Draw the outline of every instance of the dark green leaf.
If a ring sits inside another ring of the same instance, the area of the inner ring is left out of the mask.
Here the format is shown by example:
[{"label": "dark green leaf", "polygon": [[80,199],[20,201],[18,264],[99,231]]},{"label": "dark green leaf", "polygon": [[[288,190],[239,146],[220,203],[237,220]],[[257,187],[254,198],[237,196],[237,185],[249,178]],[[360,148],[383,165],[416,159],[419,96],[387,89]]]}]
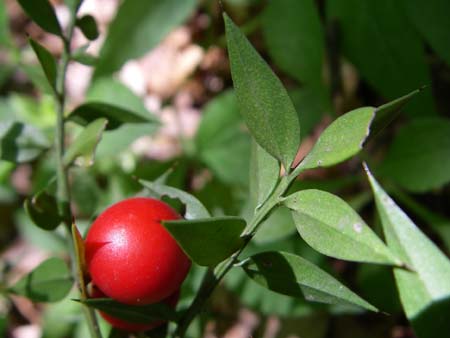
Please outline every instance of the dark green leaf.
[{"label": "dark green leaf", "polygon": [[269,67],[238,28],[226,14],[224,15],[227,43],[233,82],[240,110],[250,131],[258,143],[269,153],[283,163],[288,172],[297,153],[300,141],[300,127],[297,113],[284,87]]},{"label": "dark green leaf", "polygon": [[197,151],[202,161],[217,175],[219,179],[226,183],[238,183],[243,185],[247,185],[248,179],[248,175],[250,144],[250,137],[243,127],[243,122],[238,110],[236,99],[232,91],[228,91],[214,99],[205,107],[200,125],[196,135],[195,140]]},{"label": "dark green leaf", "polygon": [[[327,16],[329,22],[337,21],[342,45],[342,51],[356,67],[364,79],[384,97],[389,100],[395,99],[415,89],[431,83],[428,67],[426,61],[422,42],[405,14],[400,1],[383,0],[371,1],[349,0],[344,1],[338,0],[329,0],[327,4]],[[426,92],[416,99],[415,104],[408,107],[407,113],[416,116],[434,114],[435,110],[431,92]]]},{"label": "dark green leaf", "polygon": [[178,318],[176,312],[164,303],[159,303],[137,306],[129,305],[117,302],[109,298],[91,298],[93,299],[80,300],[78,301],[88,306],[96,309],[118,318],[134,323],[148,323],[157,320],[167,320],[174,321]]},{"label": "dark green leaf", "polygon": [[63,221],[58,212],[57,202],[54,196],[45,191],[41,191],[31,198],[27,198],[24,203],[24,207],[28,215],[35,225],[42,229],[47,230],[53,230]]},{"label": "dark green leaf", "polygon": [[18,0],[19,3],[24,10],[30,17],[33,21],[43,29],[48,32],[57,35],[62,35],[62,31],[54,10],[52,6],[48,0]]},{"label": "dark green leaf", "polygon": [[95,77],[109,75],[121,67],[128,59],[140,57],[149,50],[153,48],[173,29],[182,23],[193,11],[198,3],[194,0],[187,0],[183,1],[175,0],[148,0],[144,1],[138,0],[127,0],[123,1],[117,12],[118,13],[114,20],[110,25],[108,35],[100,53],[100,60],[95,72]]},{"label": "dark green leaf", "polygon": [[0,314],[0,335],[6,337],[6,332],[8,325],[8,321],[6,316],[2,314],[1,316]]},{"label": "dark green leaf", "polygon": [[264,252],[251,257],[244,268],[249,277],[271,290],[279,293],[295,297],[304,297],[306,300],[330,304],[336,304],[355,305],[371,311],[379,311],[374,307],[365,301],[343,285],[333,277],[313,264],[299,256],[293,254],[280,252]]},{"label": "dark green leaf", "polygon": [[380,106],[375,110],[375,117],[371,125],[371,136],[375,135],[392,122],[398,115],[402,110],[407,103],[416,95],[421,92],[423,88],[419,88],[399,98],[387,103]]},{"label": "dark green leaf", "polygon": [[19,122],[9,121],[9,122],[0,122],[0,159],[18,163],[27,162],[32,160],[39,156],[41,153],[49,147],[48,141],[41,131],[31,126]]},{"label": "dark green leaf", "polygon": [[302,140],[309,136],[318,123],[327,115],[333,115],[333,109],[328,91],[324,86],[317,86],[303,87],[289,92],[289,94],[297,111],[299,117],[302,133],[301,131]]},{"label": "dark green leaf", "polygon": [[303,170],[320,167],[328,167],[340,163],[357,154],[362,148],[363,144],[370,132],[370,125],[374,116],[375,108],[369,107],[364,107],[349,112],[339,117],[328,126],[320,136],[313,148],[300,164],[298,168]]},{"label": "dark green leaf", "polygon": [[420,337],[438,337],[438,332],[449,328],[450,288],[450,261],[431,240],[426,237],[421,231],[384,191],[366,167],[366,171],[374,194],[377,207],[382,223],[386,239],[389,247],[393,252],[410,266],[415,272],[398,269],[393,270],[403,307],[408,318],[418,332]]},{"label": "dark green leaf", "polygon": [[[189,257],[197,264],[203,266],[214,266],[230,256],[242,246],[244,241],[240,236],[246,225],[245,220],[237,217],[218,217],[212,218],[189,220],[163,221],[162,223],[175,239]],[[208,242],[208,246],[203,244]]]},{"label": "dark green leaf", "polygon": [[51,87],[55,90],[56,86],[57,70],[56,62],[53,56],[45,47],[41,45],[37,42],[30,38],[29,42],[33,49],[41,65],[45,75]]},{"label": "dark green leaf", "polygon": [[298,192],[291,195],[282,202],[293,211],[293,216],[297,229],[304,240],[316,250],[328,256],[351,261],[401,265],[401,261],[397,259],[356,212],[344,201],[335,195],[323,191],[311,189]]},{"label": "dark green leaf", "polygon": [[262,205],[270,195],[277,184],[280,174],[280,166],[279,162],[256,143],[253,140],[252,144],[252,148],[250,168],[250,192],[252,200],[252,207],[256,209]]},{"label": "dark green leaf", "polygon": [[95,19],[92,15],[85,15],[82,17],[77,19],[76,22],[76,26],[79,27],[85,37],[90,40],[94,40],[98,38],[99,34],[99,33]]},{"label": "dark green leaf", "polygon": [[209,218],[210,214],[199,200],[192,195],[179,189],[155,182],[152,182],[143,180],[139,180],[140,183],[154,193],[160,196],[168,196],[168,197],[180,200],[186,207],[185,218],[191,220],[196,219]]},{"label": "dark green leaf", "polygon": [[69,292],[73,285],[73,282],[70,276],[70,272],[65,262],[58,258],[50,258],[42,263],[30,273],[17,282],[14,286],[10,287],[8,290],[13,293],[24,296],[36,302],[55,302],[64,298]]},{"label": "dark green leaf", "polygon": [[322,71],[324,56],[324,36],[321,22],[313,0],[276,0],[268,3],[263,14],[262,25],[263,34],[267,43],[268,50],[271,56],[281,69],[302,83],[322,83]]},{"label": "dark green leaf", "polygon": [[415,27],[442,59],[446,61],[449,66],[450,64],[450,47],[448,41],[450,41],[450,22],[446,13],[450,13],[450,2],[446,0],[431,0],[426,2],[418,0],[403,0],[402,3],[408,16],[413,23]]},{"label": "dark green leaf", "polygon": [[380,169],[380,174],[390,178],[403,187],[411,191],[418,192],[423,192],[441,187],[450,181],[450,120],[445,118],[426,118],[414,120],[400,130],[394,140]]},{"label": "dark green leaf", "polygon": [[141,114],[110,104],[98,102],[88,102],[77,107],[67,118],[81,125],[86,125],[99,118],[106,118],[108,121],[107,130],[115,129],[125,123],[151,123],[149,122],[157,123],[157,119],[149,115],[146,117]]},{"label": "dark green leaf", "polygon": [[99,143],[103,132],[107,124],[107,120],[104,118],[99,118],[88,125],[77,137],[73,143],[69,147],[64,155],[63,161],[65,166],[70,166],[73,162],[77,165],[82,166],[91,166],[94,162],[95,151],[98,143]]}]

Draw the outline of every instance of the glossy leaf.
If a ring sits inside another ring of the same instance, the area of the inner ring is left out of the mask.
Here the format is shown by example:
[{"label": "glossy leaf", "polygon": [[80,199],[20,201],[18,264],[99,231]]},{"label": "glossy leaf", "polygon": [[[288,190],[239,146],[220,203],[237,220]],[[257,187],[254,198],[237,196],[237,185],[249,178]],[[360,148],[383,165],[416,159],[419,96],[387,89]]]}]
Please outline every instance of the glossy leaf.
[{"label": "glossy leaf", "polygon": [[324,254],[332,257],[351,261],[401,265],[401,261],[397,259],[364,221],[345,201],[330,193],[319,190],[312,189],[300,191],[289,196],[282,203],[291,209],[298,232],[307,243],[316,250]]},{"label": "glossy leaf", "polygon": [[120,303],[109,298],[90,298],[92,299],[80,300],[81,303],[106,313],[110,315],[127,321],[133,323],[148,323],[155,320],[166,320],[175,321],[177,318],[177,313],[166,304],[162,303],[158,303],[136,306]]},{"label": "glossy leaf", "polygon": [[60,216],[58,212],[57,202],[54,196],[45,191],[41,191],[31,198],[27,198],[24,203],[25,210],[32,221],[40,228],[46,230],[54,230],[63,220]]},{"label": "glossy leaf", "polygon": [[95,77],[109,75],[121,67],[127,60],[140,57],[146,52],[154,47],[171,31],[185,21],[194,10],[197,4],[196,0],[187,0],[183,1],[175,0],[148,0],[144,1],[140,0],[127,0],[122,2],[121,6],[118,8],[117,15],[111,24],[109,28],[108,34],[101,50],[99,63],[95,71]]},{"label": "glossy leaf", "polygon": [[374,194],[378,212],[381,218],[383,228],[388,245],[392,251],[410,266],[415,272],[398,269],[393,270],[401,300],[406,314],[420,337],[438,337],[438,333],[449,328],[450,288],[450,261],[430,239],[426,237],[423,233],[386,193],[371,174],[366,166],[366,171]]},{"label": "glossy leaf", "polygon": [[330,275],[313,264],[299,256],[293,254],[281,252],[265,252],[252,256],[244,266],[245,271],[250,278],[271,290],[279,293],[294,297],[304,297],[306,300],[330,304],[336,304],[355,305],[371,311],[377,311],[377,309],[354,293]]},{"label": "glossy leaf", "polygon": [[48,32],[57,35],[62,35],[62,31],[54,10],[52,6],[48,0],[18,0],[19,3],[24,10],[30,17],[33,21],[43,29]]},{"label": "glossy leaf", "polygon": [[86,125],[99,118],[106,118],[108,121],[107,130],[115,129],[125,123],[148,123],[150,122],[157,123],[157,120],[150,115],[145,116],[118,106],[99,102],[88,102],[77,107],[67,118],[81,125]]},{"label": "glossy leaf", "polygon": [[[395,99],[414,89],[431,83],[428,66],[426,60],[422,42],[415,29],[407,18],[400,1],[383,0],[371,1],[349,0],[344,1],[338,0],[331,0],[326,3],[327,18],[328,22],[336,22],[338,26],[342,52],[356,67],[358,71],[365,80],[384,97],[389,100]],[[435,114],[435,110],[431,92],[424,92],[416,101],[414,105],[408,106],[407,113],[415,116]],[[370,49],[366,43],[370,43]]]},{"label": "glossy leaf", "polygon": [[283,163],[284,166],[288,171],[297,153],[300,141],[300,127],[297,113],[285,89],[280,81],[238,28],[226,14],[224,15],[227,43],[233,82],[240,110],[252,135],[262,148]]},{"label": "glossy leaf", "polygon": [[374,116],[375,108],[369,107],[364,107],[353,110],[339,117],[328,126],[320,136],[310,153],[303,159],[299,166],[303,170],[321,167],[328,167],[342,162],[355,155],[361,150],[364,143],[370,132],[370,126]]},{"label": "glossy leaf", "polygon": [[220,95],[207,104],[203,112],[202,118],[195,138],[195,142],[198,154],[201,159],[217,176],[222,181],[226,183],[237,183],[243,185],[247,185],[248,180],[250,144],[250,137],[243,127],[243,120],[239,113],[235,96],[231,90]]},{"label": "glossy leaf", "polygon": [[101,137],[104,130],[107,125],[107,120],[104,118],[99,118],[88,125],[77,137],[73,143],[69,147],[64,155],[63,161],[65,166],[69,166],[73,163],[80,166],[91,166],[94,162],[95,151],[98,143],[100,142]]},{"label": "glossy leaf", "polygon": [[[242,246],[244,241],[240,236],[246,225],[245,220],[237,217],[217,217],[212,218],[189,220],[165,221],[161,222],[176,240],[186,254],[197,264],[203,266],[214,266],[230,256]],[[208,246],[203,244],[208,242]]]},{"label": "glossy leaf", "polygon": [[432,0],[425,2],[418,0],[403,0],[401,2],[407,15],[416,28],[438,55],[450,65],[450,47],[448,43],[450,40],[450,23],[447,14],[450,13],[450,3],[446,0]]},{"label": "glossy leaf", "polygon": [[49,147],[49,143],[45,136],[41,132],[41,131],[29,125],[24,124],[20,122],[10,121],[8,122],[0,122],[0,159],[16,163],[28,162],[36,158],[45,150]]},{"label": "glossy leaf", "polygon": [[27,297],[33,301],[40,302],[55,302],[64,298],[69,292],[72,287],[73,282],[70,276],[70,272],[65,262],[58,258],[50,258],[42,263],[35,269],[16,283],[16,284],[8,289],[10,292]]},{"label": "glossy leaf", "polygon": [[322,71],[324,56],[324,34],[318,11],[313,0],[277,0],[268,3],[262,15],[262,29],[269,53],[279,67],[285,72],[302,83],[322,83]]},{"label": "glossy leaf", "polygon": [[180,200],[186,207],[185,215],[184,217],[189,220],[207,218],[211,216],[208,211],[198,199],[192,195],[179,189],[155,182],[153,182],[142,180],[138,180],[142,185],[154,193],[160,196],[168,196],[168,197]]},{"label": "glossy leaf", "polygon": [[252,197],[254,208],[259,208],[271,194],[277,183],[280,175],[280,166],[279,162],[256,143],[253,140],[252,144],[252,148],[250,168],[250,193]]},{"label": "glossy leaf", "polygon": [[389,149],[385,159],[380,169],[380,174],[393,180],[401,186],[413,192],[423,192],[442,187],[446,183],[450,182],[450,119],[444,118],[428,118],[426,119],[417,119],[404,126],[395,137]]},{"label": "glossy leaf", "polygon": [[52,54],[43,46],[37,42],[30,38],[29,42],[33,49],[41,65],[45,75],[51,87],[52,87],[54,91],[56,87],[57,69],[56,61]]},{"label": "glossy leaf", "polygon": [[79,27],[85,37],[90,40],[94,40],[98,38],[99,34],[99,33],[95,19],[92,15],[85,15],[76,20],[76,26]]}]

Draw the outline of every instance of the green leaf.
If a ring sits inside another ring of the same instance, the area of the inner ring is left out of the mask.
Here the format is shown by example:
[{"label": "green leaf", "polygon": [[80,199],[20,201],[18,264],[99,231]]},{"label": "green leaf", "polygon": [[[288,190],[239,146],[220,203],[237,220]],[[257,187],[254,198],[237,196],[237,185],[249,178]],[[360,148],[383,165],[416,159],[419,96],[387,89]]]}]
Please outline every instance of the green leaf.
[{"label": "green leaf", "polygon": [[289,94],[297,111],[302,131],[301,134],[303,140],[310,135],[313,130],[322,120],[325,115],[333,115],[333,108],[330,100],[330,96],[328,90],[325,86],[302,86],[301,88],[290,91]]},{"label": "green leaf", "polygon": [[378,311],[377,309],[354,293],[330,275],[313,264],[299,256],[293,254],[281,252],[265,252],[250,257],[249,261],[244,265],[244,269],[248,276],[260,284],[273,291],[286,295],[296,297],[304,297],[306,300],[330,304],[336,304],[355,305],[371,311]]},{"label": "green leaf", "polygon": [[238,28],[226,14],[224,15],[227,43],[233,82],[240,110],[250,131],[259,145],[283,164],[288,172],[298,151],[300,140],[300,127],[297,113],[285,89],[280,81]]},{"label": "green leaf", "polygon": [[19,3],[24,10],[30,17],[33,21],[43,29],[48,32],[57,35],[62,36],[62,31],[54,10],[52,6],[48,0],[18,0]]},{"label": "green leaf", "polygon": [[80,166],[91,166],[94,162],[95,151],[98,143],[100,142],[101,138],[103,132],[106,127],[108,121],[104,118],[99,118],[88,125],[78,136],[73,143],[69,147],[64,155],[63,161],[65,166],[67,167],[74,163]]},{"label": "green leaf", "polygon": [[77,13],[79,8],[83,2],[85,0],[64,0],[65,3],[72,13]]},{"label": "green leaf", "polygon": [[92,15],[85,15],[76,20],[76,25],[82,32],[85,37],[90,40],[94,40],[98,38],[99,34],[99,33],[95,19]]},{"label": "green leaf", "polygon": [[132,323],[148,323],[157,320],[164,320],[177,321],[177,313],[165,303],[158,303],[136,306],[120,303],[109,298],[90,298],[92,299],[80,300],[74,300],[81,302],[81,303],[106,313],[110,315]]},{"label": "green leaf", "polygon": [[403,109],[408,102],[416,95],[421,92],[424,88],[422,87],[411,92],[399,98],[382,105],[375,109],[375,117],[371,125],[371,137],[375,136],[378,133],[393,121]]},{"label": "green leaf", "polygon": [[259,226],[255,236],[252,240],[253,243],[259,244],[272,243],[279,240],[285,239],[289,236],[296,232],[296,228],[289,209],[283,206],[279,206],[271,212],[267,219],[262,222]]},{"label": "green leaf", "polygon": [[[400,1],[383,0],[371,1],[349,0],[344,1],[338,0],[331,0],[326,2],[327,22],[336,22],[339,29],[339,34],[342,52],[356,67],[364,80],[384,97],[389,100],[395,99],[414,89],[431,83],[428,65],[425,56],[423,44],[415,29],[407,18]],[[414,105],[408,107],[407,113],[415,116],[435,114],[435,109],[431,92],[427,92],[417,98]]]},{"label": "green leaf", "polygon": [[450,3],[445,0],[432,0],[425,2],[418,0],[403,0],[401,3],[408,17],[419,32],[442,59],[446,61],[449,66],[450,64],[450,47],[448,43],[450,40],[450,23],[446,14],[450,12]]},{"label": "green leaf", "polygon": [[402,128],[394,139],[382,164],[380,170],[380,174],[393,180],[401,186],[413,192],[423,192],[442,187],[450,181],[450,120],[446,118],[439,118],[425,118],[414,120]]},{"label": "green leaf", "polygon": [[285,72],[297,80],[303,83],[322,83],[322,72],[324,56],[324,35],[319,15],[313,0],[278,0],[269,2],[263,13],[262,20],[262,29],[269,53],[279,67]]},{"label": "green leaf", "polygon": [[27,198],[24,203],[25,210],[32,221],[40,228],[46,230],[52,230],[56,229],[63,220],[60,216],[58,212],[57,202],[54,196],[44,190],[41,191],[31,198]]},{"label": "green leaf", "polygon": [[49,147],[48,141],[41,131],[29,125],[13,121],[6,122],[0,122],[0,159],[16,163],[28,162],[36,158],[45,150]]},{"label": "green leaf", "polygon": [[215,98],[205,107],[199,127],[195,138],[195,142],[198,154],[201,159],[217,176],[222,181],[226,183],[238,183],[242,185],[247,185],[248,179],[249,156],[250,150],[250,138],[247,132],[244,130],[242,118],[239,113],[235,96],[232,91],[228,91]]},{"label": "green leaf", "polygon": [[184,218],[191,220],[196,219],[209,218],[210,214],[200,201],[192,195],[179,189],[155,182],[152,182],[143,180],[139,180],[140,183],[154,193],[158,194],[160,196],[168,196],[168,197],[180,200],[186,207]]},{"label": "green leaf", "polygon": [[386,193],[371,174],[369,169],[365,167],[375,198],[376,204],[382,223],[388,246],[393,252],[410,266],[415,272],[398,269],[394,269],[394,273],[402,304],[406,314],[420,337],[438,337],[438,332],[449,328],[450,288],[450,261],[431,240],[426,237],[423,233]]},{"label": "green leaf", "polygon": [[328,126],[320,136],[313,148],[310,152],[299,165],[303,170],[321,167],[328,167],[340,163],[357,154],[362,148],[363,144],[370,132],[369,128],[374,116],[375,108],[371,107],[362,107],[349,112],[339,117]]},{"label": "green leaf", "polygon": [[57,67],[55,59],[51,53],[43,46],[37,42],[30,38],[29,37],[29,42],[33,49],[41,65],[45,75],[51,87],[56,90]]},{"label": "green leaf", "polygon": [[9,26],[9,22],[8,13],[6,9],[6,5],[5,1],[1,1],[0,4],[0,46],[5,47],[9,47],[12,45],[11,34]]},{"label": "green leaf", "polygon": [[27,64],[20,64],[19,67],[24,72],[27,77],[33,84],[36,88],[40,90],[43,94],[54,95],[54,90],[49,83],[43,70],[41,66],[36,64],[37,65]]},{"label": "green leaf", "polygon": [[94,66],[98,63],[98,58],[95,56],[82,50],[75,50],[73,54],[72,55],[72,59],[75,61],[87,66]]},{"label": "green leaf", "polygon": [[279,162],[256,143],[253,140],[252,147],[250,169],[250,192],[253,202],[253,208],[257,209],[263,204],[270,195],[277,184],[280,174],[280,166]]},{"label": "green leaf", "polygon": [[107,130],[115,129],[125,123],[147,123],[152,122],[157,123],[157,119],[151,116],[152,115],[145,116],[118,106],[100,102],[88,102],[77,107],[67,118],[81,125],[86,125],[99,118],[106,118],[108,121]]},{"label": "green leaf", "polygon": [[70,276],[70,272],[65,262],[58,258],[50,258],[42,263],[30,273],[17,282],[14,286],[10,287],[7,291],[24,296],[36,302],[55,302],[63,299],[69,292],[73,285],[73,282]]},{"label": "green leaf", "polygon": [[363,220],[345,201],[330,193],[319,190],[312,189],[300,191],[289,196],[282,203],[291,209],[298,232],[307,243],[316,250],[328,256],[351,261],[401,265],[401,261],[398,260]]},{"label": "green leaf", "polygon": [[[245,220],[237,217],[218,217],[212,218],[189,220],[163,221],[162,223],[176,240],[186,254],[197,264],[203,266],[214,266],[230,256],[244,244],[244,240],[240,236],[246,225]],[[205,247],[204,243],[209,243]]]},{"label": "green leaf", "polygon": [[[146,117],[150,114],[143,104],[142,99],[137,96],[123,84],[111,78],[103,78],[95,81],[88,91],[87,96],[87,101],[100,101],[132,111]],[[140,136],[153,134],[157,130],[158,124],[153,122],[144,124],[125,124],[115,130],[103,132],[102,142],[98,145],[96,153],[97,158],[108,156],[117,156],[120,152],[124,150],[135,140]]]},{"label": "green leaf", "polygon": [[107,36],[100,53],[100,59],[94,75],[97,78],[101,76],[109,75],[121,67],[127,60],[139,57],[156,46],[168,33],[185,21],[194,10],[197,4],[196,0],[187,0],[183,1],[175,0],[148,0],[144,1],[138,0],[124,0],[118,10],[117,15],[111,24]]}]

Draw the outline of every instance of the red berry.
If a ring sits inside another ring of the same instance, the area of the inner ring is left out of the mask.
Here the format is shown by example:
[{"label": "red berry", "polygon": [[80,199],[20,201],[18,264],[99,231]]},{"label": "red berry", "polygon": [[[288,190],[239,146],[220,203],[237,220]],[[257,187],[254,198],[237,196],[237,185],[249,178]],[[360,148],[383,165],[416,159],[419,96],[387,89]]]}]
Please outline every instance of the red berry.
[{"label": "red berry", "polygon": [[[162,320],[154,321],[147,323],[134,323],[126,321],[122,319],[117,318],[102,311],[99,311],[100,315],[108,322],[114,327],[122,330],[130,332],[145,331],[155,328],[165,323],[166,322]],[[161,301],[172,307],[175,308],[179,298],[179,290],[178,290],[167,298]],[[102,298],[107,297],[95,286],[93,286],[92,297],[95,298]]]},{"label": "red berry", "polygon": [[180,286],[187,274],[191,264],[189,259],[181,249],[173,238],[161,224],[161,220],[173,220],[181,218],[178,214],[166,204],[158,200],[149,198],[130,198],[114,204],[99,215],[89,230],[85,243],[87,267],[94,284],[107,296],[123,303],[132,305],[147,304],[158,302],[172,295]]}]

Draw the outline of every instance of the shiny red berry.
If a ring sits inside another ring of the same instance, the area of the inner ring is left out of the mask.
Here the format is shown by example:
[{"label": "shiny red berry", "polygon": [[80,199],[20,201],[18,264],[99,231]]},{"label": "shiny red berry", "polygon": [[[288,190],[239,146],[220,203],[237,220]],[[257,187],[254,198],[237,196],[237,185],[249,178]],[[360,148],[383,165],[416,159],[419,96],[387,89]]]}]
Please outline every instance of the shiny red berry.
[{"label": "shiny red berry", "polygon": [[113,205],[100,214],[90,228],[85,241],[86,257],[88,271],[95,285],[107,296],[123,303],[134,305],[155,303],[163,300],[179,289],[189,270],[191,262],[173,238],[161,224],[161,220],[173,220],[181,218],[170,206],[156,199],[139,197],[124,200]]}]

